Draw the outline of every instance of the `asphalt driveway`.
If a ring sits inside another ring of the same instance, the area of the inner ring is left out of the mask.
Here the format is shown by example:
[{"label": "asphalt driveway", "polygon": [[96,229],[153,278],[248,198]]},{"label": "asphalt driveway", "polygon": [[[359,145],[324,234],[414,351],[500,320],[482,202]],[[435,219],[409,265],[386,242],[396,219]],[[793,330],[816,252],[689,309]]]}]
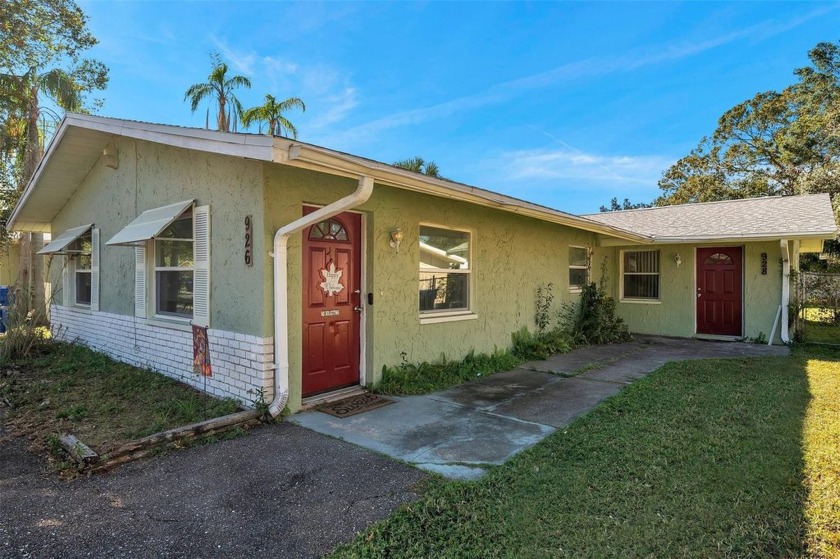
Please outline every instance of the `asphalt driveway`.
[{"label": "asphalt driveway", "polygon": [[66,482],[44,474],[42,460],[26,452],[23,440],[0,441],[0,557],[64,558],[117,557],[319,557],[370,524],[387,516],[399,505],[417,498],[426,473],[338,440],[286,423],[258,427],[242,438],[170,453],[159,458],[131,463],[111,473]]}]

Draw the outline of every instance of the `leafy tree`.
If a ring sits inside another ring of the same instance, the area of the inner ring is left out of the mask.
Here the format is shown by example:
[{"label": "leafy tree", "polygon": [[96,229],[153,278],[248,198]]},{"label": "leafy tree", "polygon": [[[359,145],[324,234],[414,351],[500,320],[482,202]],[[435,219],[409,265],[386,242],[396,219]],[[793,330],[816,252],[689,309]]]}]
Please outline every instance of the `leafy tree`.
[{"label": "leafy tree", "polygon": [[284,131],[287,131],[292,138],[297,138],[297,130],[293,124],[283,116],[283,113],[295,108],[305,111],[305,104],[300,98],[289,98],[278,103],[273,95],[267,94],[263,105],[251,108],[242,113],[241,119],[243,126],[248,127],[255,122],[268,122],[267,134],[282,136]]},{"label": "leafy tree", "polygon": [[433,161],[426,161],[419,156],[395,162],[393,165],[413,172],[421,173],[434,178],[444,178],[440,174],[438,165]]},{"label": "leafy tree", "polygon": [[228,76],[228,65],[221,60],[219,53],[211,53],[212,69],[208,77],[208,81],[203,83],[196,83],[189,87],[184,96],[185,101],[190,100],[191,110],[194,113],[201,102],[206,99],[217,104],[217,130],[229,132],[231,127],[239,120],[243,112],[241,103],[235,95],[234,90],[241,87],[250,88],[252,84],[248,78],[240,75]]},{"label": "leafy tree", "polygon": [[641,202],[632,202],[627,198],[625,198],[622,204],[619,204],[617,198],[613,197],[610,202],[610,206],[601,205],[599,211],[602,212],[607,212],[629,210],[644,208],[648,208],[652,206],[652,204]]},{"label": "leafy tree", "polygon": [[[7,217],[25,184],[29,180],[42,156],[45,143],[64,110],[86,111],[89,105],[88,95],[96,90],[104,89],[108,82],[107,68],[99,61],[81,58],[81,53],[98,42],[88,31],[86,16],[73,0],[8,0],[0,12],[0,94],[0,185],[5,189],[0,198],[0,213]],[[37,310],[44,309],[42,258],[34,255],[43,244],[43,235],[38,232],[21,236],[22,245],[29,250],[21,250],[21,264],[22,294],[29,300],[24,302]],[[89,102],[93,108],[101,106],[101,101],[95,100]],[[4,219],[2,237],[8,238]]]},{"label": "leafy tree", "polygon": [[794,71],[799,81],[779,92],[773,91],[763,92],[725,112],[719,119],[717,128],[711,136],[703,138],[697,147],[667,170],[659,182],[662,194],[654,203],[662,205],[720,200],[772,195],[788,195],[813,192],[840,193],[840,134],[840,42],[834,43],[820,43],[808,53],[812,65]]}]

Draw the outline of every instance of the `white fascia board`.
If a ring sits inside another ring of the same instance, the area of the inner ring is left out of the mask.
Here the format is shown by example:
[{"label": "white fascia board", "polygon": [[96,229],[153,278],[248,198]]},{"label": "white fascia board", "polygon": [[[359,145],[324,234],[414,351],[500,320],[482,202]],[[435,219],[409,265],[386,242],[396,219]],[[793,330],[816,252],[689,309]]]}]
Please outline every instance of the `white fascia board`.
[{"label": "white fascia board", "polygon": [[[657,237],[653,238],[645,244],[669,245],[678,244],[711,244],[715,243],[726,244],[750,242],[759,242],[774,241],[783,238],[791,240],[824,239],[833,239],[837,237],[837,232],[818,231],[793,234],[785,233],[771,233],[758,235],[728,236],[723,237],[715,236]],[[599,246],[606,247],[614,247],[627,245],[621,239],[608,238],[599,240]]]},{"label": "white fascia board", "polygon": [[424,177],[412,172],[377,162],[309,145],[278,139],[279,153],[284,145],[289,156],[277,157],[275,162],[351,178],[366,175],[371,177],[379,184],[457,200],[518,214],[591,232],[604,234],[631,242],[650,243],[653,238],[617,228],[486,190],[432,177]]},{"label": "white fascia board", "polygon": [[38,254],[55,254],[64,253],[66,247],[90,230],[93,224],[88,224],[78,227],[69,229],[65,231],[36,253]]},{"label": "white fascia board", "polygon": [[134,246],[154,238],[173,222],[189,207],[193,204],[194,200],[190,199],[181,202],[147,210],[142,213],[107,242],[106,245],[111,246],[117,245]]}]

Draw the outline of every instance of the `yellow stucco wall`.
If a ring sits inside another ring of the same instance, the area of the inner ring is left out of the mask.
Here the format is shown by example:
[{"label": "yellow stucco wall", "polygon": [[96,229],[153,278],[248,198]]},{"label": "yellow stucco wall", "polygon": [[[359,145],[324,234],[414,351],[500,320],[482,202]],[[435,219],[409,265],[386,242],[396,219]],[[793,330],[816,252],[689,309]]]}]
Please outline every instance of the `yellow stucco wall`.
[{"label": "yellow stucco wall", "polygon": [[[597,268],[603,260],[607,260],[610,280],[610,293],[618,300],[617,313],[635,333],[690,337],[696,335],[696,247],[701,246],[722,246],[718,245],[657,245],[596,248],[593,257],[593,268]],[[745,243],[743,268],[744,278],[744,337],[756,338],[762,333],[769,338],[781,298],[781,251],[778,241]],[[660,250],[660,300],[655,302],[620,301],[619,261],[621,250]],[[766,252],[768,256],[767,275],[761,275],[761,254]],[[682,262],[679,268],[675,262],[675,257],[679,254]],[[777,329],[774,343],[782,343]]]},{"label": "yellow stucco wall", "polygon": [[[370,200],[357,209],[365,216],[365,246],[367,261],[364,293],[374,293],[374,306],[366,306],[367,365],[366,374],[368,383],[378,381],[383,366],[401,363],[403,352],[408,362],[460,357],[472,349],[483,353],[511,346],[511,333],[525,326],[534,328],[535,294],[537,286],[553,282],[556,306],[578,296],[568,293],[568,245],[591,245],[594,237],[589,233],[496,210],[383,186],[376,184]],[[470,231],[472,247],[472,309],[477,315],[477,319],[435,324],[421,324],[419,312],[419,228],[421,223]],[[280,226],[300,217],[303,203],[325,205],[352,192],[356,186],[355,181],[292,168],[266,166],[266,239]],[[301,337],[301,234],[296,234],[289,240],[289,302],[291,406],[300,399]],[[398,254],[389,246],[390,230],[400,226],[406,236]]]}]

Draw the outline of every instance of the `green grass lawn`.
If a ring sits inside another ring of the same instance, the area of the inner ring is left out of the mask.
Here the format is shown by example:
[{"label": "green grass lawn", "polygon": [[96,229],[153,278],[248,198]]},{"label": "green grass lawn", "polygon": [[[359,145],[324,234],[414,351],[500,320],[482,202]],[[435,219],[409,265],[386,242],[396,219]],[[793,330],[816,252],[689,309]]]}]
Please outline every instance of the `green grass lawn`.
[{"label": "green grass lawn", "polygon": [[35,356],[0,363],[0,411],[5,414],[4,427],[10,435],[27,437],[32,441],[34,449],[45,453],[53,447],[56,437],[62,433],[72,433],[100,454],[121,444],[164,430],[235,412],[239,408],[235,402],[210,397],[160,374],[114,361],[105,355],[81,346],[55,342],[44,345]]},{"label": "green grass lawn", "polygon": [[812,308],[805,309],[803,329],[803,340],[810,343],[833,344],[840,345],[840,323],[834,320],[834,313],[832,309]]},{"label": "green grass lawn", "polygon": [[792,357],[684,362],[668,365],[626,389],[571,425],[473,483],[434,480],[422,500],[404,507],[333,553],[338,557],[840,557],[840,351],[798,348]]}]

